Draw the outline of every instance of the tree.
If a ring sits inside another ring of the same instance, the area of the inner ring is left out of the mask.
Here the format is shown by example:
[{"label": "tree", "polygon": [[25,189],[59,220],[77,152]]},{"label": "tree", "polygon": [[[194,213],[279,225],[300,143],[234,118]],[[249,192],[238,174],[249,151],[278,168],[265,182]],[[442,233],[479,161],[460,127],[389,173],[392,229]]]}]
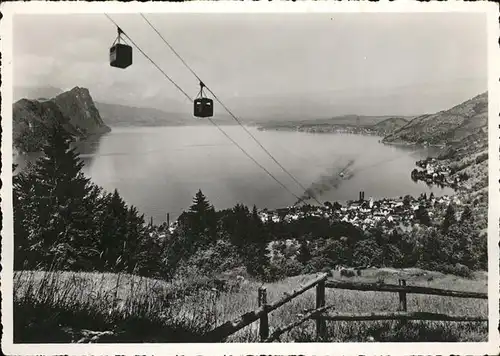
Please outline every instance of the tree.
[{"label": "tree", "polygon": [[419,207],[415,213],[415,216],[418,221],[422,224],[426,226],[431,226],[431,222],[427,208],[423,205],[419,205]]},{"label": "tree", "polygon": [[49,131],[46,144],[43,149],[43,154],[30,169],[18,176],[15,180],[14,188],[16,197],[14,201],[17,206],[14,210],[18,221],[17,226],[24,225],[15,234],[16,243],[22,245],[30,251],[30,258],[37,258],[29,262],[31,267],[53,268],[92,269],[92,261],[97,253],[92,247],[94,236],[92,232],[93,222],[93,211],[87,208],[93,203],[88,200],[94,197],[91,193],[95,188],[82,173],[83,164],[75,150],[70,148],[71,136],[59,125],[53,125]]},{"label": "tree", "polygon": [[410,195],[406,195],[403,199],[403,205],[405,208],[409,208],[411,204],[412,197]]},{"label": "tree", "polygon": [[442,231],[445,235],[450,227],[450,226],[456,223],[456,219],[454,206],[450,203],[447,208],[442,226]]},{"label": "tree", "polygon": [[380,246],[372,239],[367,239],[360,241],[354,246],[353,257],[352,261],[349,263],[359,266],[365,266],[369,265],[381,267],[383,262],[383,252]]},{"label": "tree", "polygon": [[436,228],[430,228],[425,231],[422,237],[421,242],[419,260],[419,266],[426,268],[436,268],[433,266],[449,262],[448,259],[452,254],[453,249],[444,238],[439,232]]},{"label": "tree", "polygon": [[419,249],[418,238],[415,234],[409,233],[398,234],[399,238],[395,244],[397,248],[398,248],[402,255],[401,261],[401,267],[413,267],[417,263],[419,256]]},{"label": "tree", "polygon": [[187,214],[187,233],[191,235],[191,242],[196,246],[202,246],[216,241],[217,237],[217,218],[215,210],[200,189],[193,198],[193,202]]},{"label": "tree", "polygon": [[251,216],[247,207],[241,204],[237,204],[225,215],[223,223],[224,229],[229,233],[229,237],[231,242],[241,250],[246,245],[251,243],[255,237],[252,230],[257,222],[258,216],[254,216],[254,211]]},{"label": "tree", "polygon": [[309,247],[308,241],[305,238],[301,243],[299,248],[299,252],[297,258],[297,259],[300,263],[304,265],[308,263],[310,261],[311,257],[311,253]]},{"label": "tree", "polygon": [[119,271],[123,269],[125,255],[124,246],[125,238],[127,234],[127,208],[125,203],[115,188],[113,194],[108,194],[103,197],[100,212],[97,248],[100,252],[99,262],[96,266],[102,271]]},{"label": "tree", "polygon": [[332,238],[331,238],[324,240],[325,239],[320,239],[315,246],[316,248],[312,250],[312,254],[317,257],[322,261],[326,261],[321,265],[342,265],[351,264],[352,262],[351,255],[352,257],[352,251],[340,241]]},{"label": "tree", "polygon": [[205,195],[202,193],[201,189],[195,194],[192,205],[190,207],[189,212],[196,214],[203,214],[213,209],[213,207],[209,202]]},{"label": "tree", "polygon": [[473,217],[471,208],[467,205],[464,209],[460,218],[461,222],[465,222],[472,223],[473,221]]},{"label": "tree", "polygon": [[257,223],[261,222],[261,220],[258,214],[258,211],[256,205],[253,205],[252,212],[252,217],[255,223]]},{"label": "tree", "polygon": [[15,259],[15,268],[75,270],[124,271],[132,273],[139,264],[145,235],[144,220],[134,207],[128,207],[116,190],[111,194],[106,194],[83,175],[82,169],[84,164],[75,150],[70,147],[71,138],[59,124],[50,128],[46,146],[43,150],[43,155],[30,167],[14,177]]},{"label": "tree", "polygon": [[335,201],[332,207],[333,207],[333,210],[340,210],[342,207],[342,205],[336,201],[336,203]]},{"label": "tree", "polygon": [[150,246],[147,240],[152,240],[152,237],[146,235],[144,215],[139,214],[138,210],[133,206],[129,206],[126,212],[126,219],[127,223],[126,228],[125,242],[123,250],[124,266],[124,270],[128,273],[135,273],[142,269],[143,266],[148,264],[147,260],[152,256],[147,256],[152,252],[147,250],[144,251],[144,247]]}]

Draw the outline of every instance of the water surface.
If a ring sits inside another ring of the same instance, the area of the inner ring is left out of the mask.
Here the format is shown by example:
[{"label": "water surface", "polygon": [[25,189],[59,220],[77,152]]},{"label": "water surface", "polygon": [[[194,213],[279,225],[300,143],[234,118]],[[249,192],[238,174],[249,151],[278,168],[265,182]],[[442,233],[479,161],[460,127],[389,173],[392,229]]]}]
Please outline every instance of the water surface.
[{"label": "water surface", "polygon": [[[288,187],[296,196],[287,191],[258,167],[213,126],[192,127],[138,127],[116,128],[104,136],[79,147],[85,162],[84,172],[96,183],[111,192],[116,187],[127,203],[135,205],[147,218],[153,217],[156,222],[164,222],[168,211],[173,219],[191,204],[194,195],[200,188],[218,210],[242,203],[251,206],[274,208],[292,205],[303,192],[301,188],[269,158],[240,126],[227,126],[221,127],[261,164]],[[413,148],[382,145],[379,137],[369,136],[334,134],[315,134],[300,132],[259,131],[253,128],[248,128],[273,155],[307,189],[313,183],[329,181],[326,177],[335,176],[350,161],[354,161],[349,170],[353,175],[351,179],[341,181],[337,188],[325,189],[322,195],[318,197],[320,201],[343,201],[358,198],[360,189],[365,191],[365,198],[399,197],[408,194],[415,196],[433,191],[435,195],[452,194],[452,189],[430,188],[421,182],[416,183],[411,180],[410,173],[415,166],[415,161],[424,158],[433,153],[431,148],[417,150]]]}]

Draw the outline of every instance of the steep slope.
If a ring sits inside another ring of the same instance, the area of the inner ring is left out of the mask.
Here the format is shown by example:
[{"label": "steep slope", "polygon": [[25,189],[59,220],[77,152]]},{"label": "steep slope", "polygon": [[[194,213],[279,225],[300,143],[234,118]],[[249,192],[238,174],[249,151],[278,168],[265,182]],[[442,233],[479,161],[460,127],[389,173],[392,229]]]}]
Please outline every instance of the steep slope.
[{"label": "steep slope", "polygon": [[370,127],[381,135],[386,135],[395,131],[408,124],[408,120],[405,119],[401,117],[391,117],[372,126]]},{"label": "steep slope", "polygon": [[52,99],[64,115],[69,118],[70,123],[83,137],[95,134],[102,134],[110,131],[109,127],[104,123],[96,106],[90,94],[89,90],[85,88],[75,87],[69,91],[58,95],[53,99]]},{"label": "steep slope", "polygon": [[432,144],[442,145],[443,147],[436,158],[439,165],[450,168],[450,180],[459,179],[460,183],[457,188],[456,195],[463,205],[470,205],[475,219],[475,225],[482,231],[487,227],[488,193],[488,97],[486,92],[452,108],[432,115],[424,115],[416,118],[403,127],[384,138],[383,142],[389,143]]},{"label": "steep slope", "polygon": [[76,87],[69,91],[61,94],[50,100],[34,100],[22,99],[13,104],[13,138],[14,148],[22,152],[36,152],[40,150],[45,143],[48,131],[53,124],[57,123],[62,124],[65,129],[73,136],[77,139],[83,139],[91,135],[102,134],[110,131],[109,127],[105,125],[96,108],[88,90],[84,88]]},{"label": "steep slope", "polygon": [[417,117],[404,126],[384,138],[383,142],[388,143],[438,144],[445,144],[461,140],[472,133],[480,131],[487,126],[488,104],[488,100],[487,91],[471,99],[448,110],[429,115],[424,115]]},{"label": "steep slope", "polygon": [[58,106],[52,101],[41,101],[22,99],[13,104],[13,145],[15,149],[24,152],[35,152],[40,150],[44,143],[51,125],[55,123],[61,124],[70,132],[74,135],[78,134],[69,123],[69,119],[63,115]]}]

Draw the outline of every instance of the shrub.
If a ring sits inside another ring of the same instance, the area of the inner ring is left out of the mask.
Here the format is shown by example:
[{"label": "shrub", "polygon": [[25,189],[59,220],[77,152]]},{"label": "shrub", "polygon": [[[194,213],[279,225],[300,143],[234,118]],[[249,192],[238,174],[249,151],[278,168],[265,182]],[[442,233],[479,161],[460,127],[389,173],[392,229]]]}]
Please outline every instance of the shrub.
[{"label": "shrub", "polygon": [[443,265],[441,268],[441,272],[467,278],[471,278],[472,276],[472,272],[469,267],[459,263],[454,264],[456,265]]}]

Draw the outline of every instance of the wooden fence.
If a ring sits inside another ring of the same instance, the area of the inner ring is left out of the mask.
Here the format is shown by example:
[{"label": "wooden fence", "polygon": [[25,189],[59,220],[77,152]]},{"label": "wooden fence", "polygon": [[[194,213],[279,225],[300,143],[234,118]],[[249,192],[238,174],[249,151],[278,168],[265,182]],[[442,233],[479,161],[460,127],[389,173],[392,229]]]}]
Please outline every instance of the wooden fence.
[{"label": "wooden fence", "polygon": [[[365,283],[337,280],[328,280],[327,274],[322,274],[317,278],[286,295],[281,299],[270,304],[267,301],[267,292],[265,287],[259,288],[258,299],[259,309],[248,312],[233,320],[228,321],[209,332],[205,336],[204,342],[220,342],[250,324],[259,320],[259,337],[262,342],[271,342],[277,339],[284,333],[300,325],[308,320],[316,320],[316,337],[317,341],[326,340],[327,334],[326,321],[362,321],[385,320],[398,320],[402,321],[415,320],[485,322],[488,318],[475,316],[462,316],[425,312],[407,312],[407,294],[421,294],[463,298],[488,299],[487,293],[467,292],[416,286],[407,286],[405,280],[399,279],[399,285],[389,284]],[[398,311],[392,312],[379,312],[363,313],[329,312],[334,306],[326,306],[326,288],[342,289],[362,291],[390,292],[398,293],[399,297]],[[316,305],[314,309],[305,311],[305,315],[298,320],[288,325],[276,328],[270,336],[269,331],[269,313],[284,305],[313,287],[316,287]]]}]

